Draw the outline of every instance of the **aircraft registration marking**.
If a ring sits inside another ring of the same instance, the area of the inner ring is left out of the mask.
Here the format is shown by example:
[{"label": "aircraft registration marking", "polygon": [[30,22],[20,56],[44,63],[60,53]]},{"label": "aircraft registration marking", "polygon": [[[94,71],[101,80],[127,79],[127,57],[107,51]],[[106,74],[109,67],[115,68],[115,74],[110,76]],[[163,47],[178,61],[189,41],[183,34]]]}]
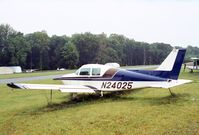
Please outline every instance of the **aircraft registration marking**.
[{"label": "aircraft registration marking", "polygon": [[133,82],[113,82],[109,81],[111,82],[108,81],[107,82],[103,82],[101,86],[102,89],[132,89],[133,87]]}]

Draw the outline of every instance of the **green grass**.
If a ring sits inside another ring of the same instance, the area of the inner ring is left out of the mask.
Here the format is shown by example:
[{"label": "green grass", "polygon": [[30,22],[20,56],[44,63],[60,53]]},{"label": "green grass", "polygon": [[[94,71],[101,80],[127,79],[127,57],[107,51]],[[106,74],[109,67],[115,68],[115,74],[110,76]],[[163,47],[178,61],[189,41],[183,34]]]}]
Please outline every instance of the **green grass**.
[{"label": "green grass", "polygon": [[[130,135],[134,134],[159,135],[163,134],[166,135],[176,134],[183,135],[194,135],[199,134],[199,72],[192,73],[182,72],[179,78],[184,78],[193,80],[192,83],[182,85],[171,89],[175,96],[170,96],[169,92],[165,89],[151,88],[141,89],[130,92],[115,94],[110,94],[108,93],[102,98],[96,95],[81,95],[79,94],[77,99],[73,101],[69,98],[69,94],[53,91],[53,104],[48,105],[50,91],[32,91],[16,90],[12,91],[4,85],[0,85],[0,135],[77,135],[83,135],[96,134],[101,135],[105,134],[110,135]],[[30,83],[61,83],[58,81],[45,80],[33,81]]]},{"label": "green grass", "polygon": [[63,74],[74,72],[74,70],[70,70],[58,71],[55,70],[51,71],[41,71],[29,73],[22,73],[12,74],[8,74],[0,75],[0,79],[4,79],[15,78],[27,77],[42,76],[52,75]]}]

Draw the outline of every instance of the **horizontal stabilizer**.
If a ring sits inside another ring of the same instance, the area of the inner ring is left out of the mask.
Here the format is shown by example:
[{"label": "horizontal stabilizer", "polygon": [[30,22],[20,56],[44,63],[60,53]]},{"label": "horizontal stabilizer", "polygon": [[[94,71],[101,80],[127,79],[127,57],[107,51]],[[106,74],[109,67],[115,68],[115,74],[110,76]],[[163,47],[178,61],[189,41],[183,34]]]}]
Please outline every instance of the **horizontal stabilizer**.
[{"label": "horizontal stabilizer", "polygon": [[43,84],[31,84],[15,83],[10,83],[6,85],[12,88],[25,89],[41,90],[58,90],[62,92],[77,93],[95,93],[95,90],[97,89],[92,89],[92,88],[88,86],[74,85],[59,85]]},{"label": "horizontal stabilizer", "polygon": [[183,84],[191,82],[191,80],[177,79],[179,80],[173,80],[159,84],[154,84],[150,85],[150,87],[163,88],[169,88],[177,86]]}]

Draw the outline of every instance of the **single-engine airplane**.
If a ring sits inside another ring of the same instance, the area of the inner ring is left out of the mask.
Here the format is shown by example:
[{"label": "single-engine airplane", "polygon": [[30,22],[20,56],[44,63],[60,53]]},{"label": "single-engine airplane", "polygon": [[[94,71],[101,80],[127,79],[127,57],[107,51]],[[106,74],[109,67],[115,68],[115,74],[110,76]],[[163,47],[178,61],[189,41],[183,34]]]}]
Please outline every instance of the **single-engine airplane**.
[{"label": "single-engine airplane", "polygon": [[169,88],[186,83],[191,82],[191,80],[178,79],[178,78],[184,58],[186,50],[184,49],[173,49],[171,52],[158,68],[154,70],[130,70],[118,68],[118,64],[111,63],[103,65],[99,64],[88,64],[84,65],[78,69],[75,73],[69,74],[64,75],[58,78],[53,79],[56,80],[62,80],[65,85],[45,84],[37,84],[15,83],[11,83],[7,84],[10,88],[28,89],[32,89],[37,90],[35,89],[52,90],[58,90],[62,92],[77,93],[101,93],[101,96],[103,96],[103,92],[124,91],[139,88],[151,87],[160,88],[165,88],[169,89],[170,93],[172,94]]}]

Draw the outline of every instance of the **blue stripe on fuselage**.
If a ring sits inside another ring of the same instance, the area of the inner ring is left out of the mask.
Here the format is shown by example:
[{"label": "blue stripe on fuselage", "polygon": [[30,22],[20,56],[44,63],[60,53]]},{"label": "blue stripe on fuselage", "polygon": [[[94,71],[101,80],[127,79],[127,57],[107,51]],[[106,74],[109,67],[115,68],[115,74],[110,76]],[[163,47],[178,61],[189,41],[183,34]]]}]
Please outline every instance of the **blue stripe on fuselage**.
[{"label": "blue stripe on fuselage", "polygon": [[168,79],[162,78],[155,76],[150,75],[136,72],[132,71],[125,70],[121,70],[119,71],[118,71],[112,79],[112,81],[168,81],[166,80]]}]

